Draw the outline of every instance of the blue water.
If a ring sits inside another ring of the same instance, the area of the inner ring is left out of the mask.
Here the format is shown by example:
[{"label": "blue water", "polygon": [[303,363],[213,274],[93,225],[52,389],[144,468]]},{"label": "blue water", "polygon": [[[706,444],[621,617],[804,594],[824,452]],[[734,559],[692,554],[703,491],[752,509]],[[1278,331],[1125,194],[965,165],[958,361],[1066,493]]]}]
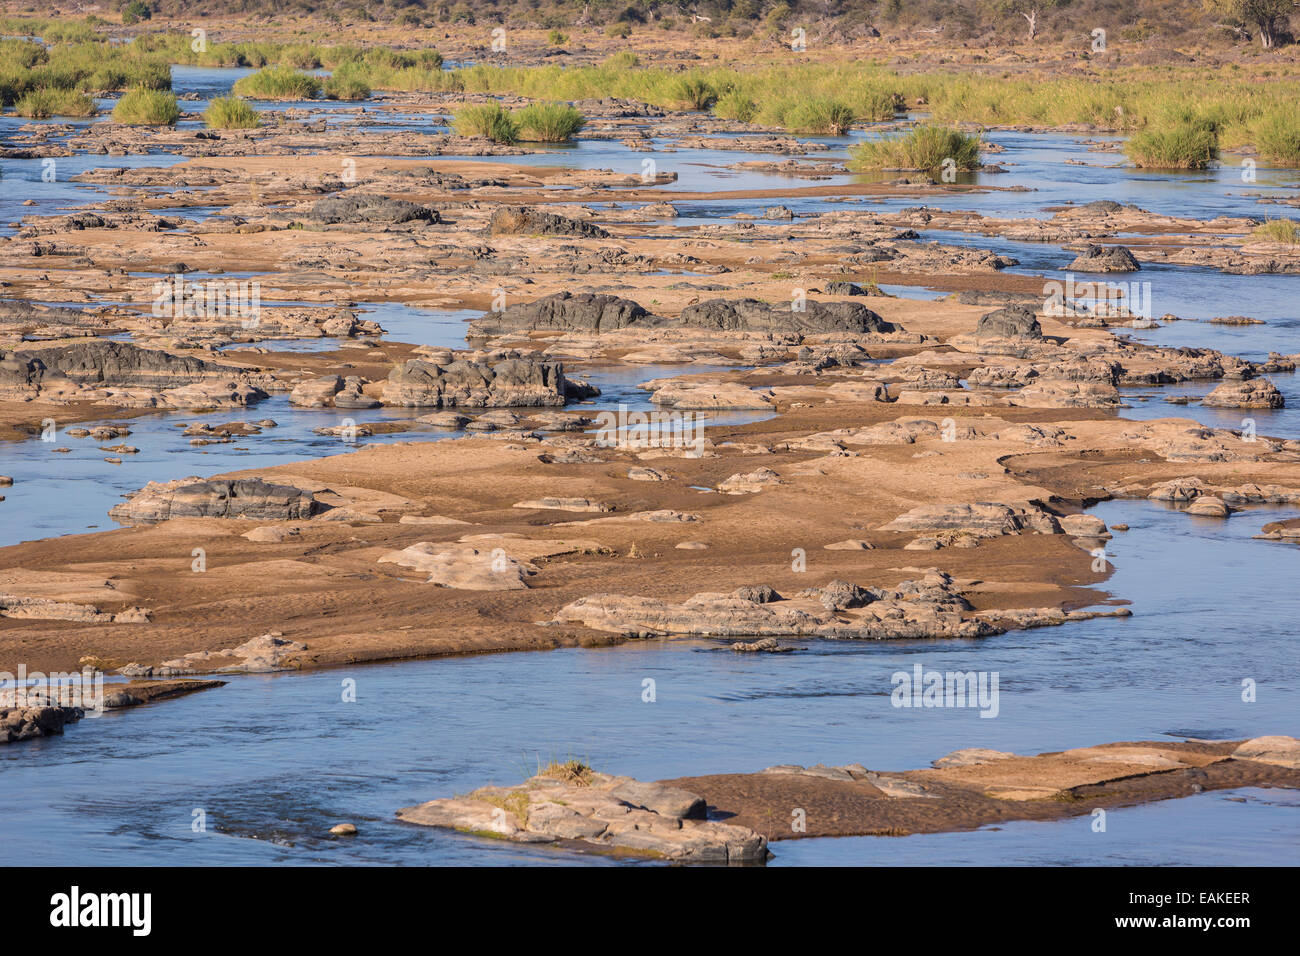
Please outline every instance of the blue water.
[{"label": "blue water", "polygon": [[[1106,522],[1131,525],[1108,546],[1116,570],[1109,587],[1134,599],[1135,617],[1012,633],[977,641],[791,642],[800,649],[789,655],[735,655],[721,641],[637,642],[617,647],[411,662],[290,675],[234,677],[224,688],[83,723],[62,736],[0,749],[0,863],[33,858],[47,863],[158,864],[582,862],[609,862],[481,841],[396,823],[392,812],[404,805],[521,779],[541,759],[579,757],[599,769],[648,779],[757,769],[777,763],[861,763],[877,771],[921,767],[948,751],[974,745],[1030,753],[1111,741],[1195,737],[1221,739],[1300,731],[1300,658],[1292,652],[1300,592],[1276,586],[1300,572],[1300,548],[1250,539],[1263,522],[1295,512],[1253,512],[1223,522],[1203,521],[1145,502],[1114,502],[1095,509]],[[1246,809],[1218,794],[1111,813],[1107,835],[1090,833],[1088,818],[940,836],[777,842],[775,864],[1039,862],[1201,864],[1296,864],[1300,823],[1295,793],[1248,792]],[[920,662],[926,669],[999,671],[1000,716],[987,720],[973,710],[900,710],[890,706],[891,674]],[[345,842],[326,836],[330,825],[357,822],[362,834]],[[1258,681],[1257,702],[1241,702],[1242,678]],[[342,681],[357,681],[357,703],[341,702]],[[207,813],[207,833],[190,830],[196,807]],[[656,680],[656,702],[641,701],[642,680]],[[825,583],[813,565],[809,584]]]}]

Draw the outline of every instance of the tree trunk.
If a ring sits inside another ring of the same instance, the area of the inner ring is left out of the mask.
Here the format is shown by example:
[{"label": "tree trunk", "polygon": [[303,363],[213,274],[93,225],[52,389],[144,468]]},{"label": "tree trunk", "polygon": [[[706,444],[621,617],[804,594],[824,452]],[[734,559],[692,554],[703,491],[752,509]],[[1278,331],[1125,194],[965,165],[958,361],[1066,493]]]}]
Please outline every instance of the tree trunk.
[{"label": "tree trunk", "polygon": [[1036,36],[1036,28],[1037,10],[1033,10],[1029,12],[1020,14],[1026,19],[1028,26],[1028,39],[1032,42]]},{"label": "tree trunk", "polygon": [[1257,21],[1260,31],[1260,37],[1263,48],[1268,49],[1274,48],[1276,40],[1276,28],[1274,19],[1270,17],[1268,18],[1263,18]]}]

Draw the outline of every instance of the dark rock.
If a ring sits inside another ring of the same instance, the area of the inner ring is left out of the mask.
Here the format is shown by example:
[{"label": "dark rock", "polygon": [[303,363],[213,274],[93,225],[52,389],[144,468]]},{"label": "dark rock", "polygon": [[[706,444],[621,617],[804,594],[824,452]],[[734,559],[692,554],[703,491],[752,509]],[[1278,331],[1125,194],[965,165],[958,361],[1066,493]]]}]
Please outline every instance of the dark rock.
[{"label": "dark rock", "polygon": [[650,316],[637,302],[611,295],[583,293],[573,294],[566,291],[529,302],[510,306],[503,311],[486,313],[473,323],[473,332],[491,334],[512,331],[537,330],[575,330],[595,332],[604,332],[644,323]]},{"label": "dark rock", "polygon": [[308,219],[323,224],[350,223],[400,223],[421,220],[436,224],[442,221],[438,212],[421,205],[372,193],[347,192],[340,196],[326,198],[316,201],[307,214]]},{"label": "dark rock", "polygon": [[982,338],[1042,339],[1041,327],[1033,311],[1022,306],[1010,305],[1006,307],[984,315],[978,321],[975,335]]},{"label": "dark rock", "polygon": [[596,225],[578,220],[521,206],[504,206],[493,212],[490,223],[490,234],[495,235],[503,234],[514,235],[547,235],[586,238],[609,238],[609,233]]},{"label": "dark rock", "polygon": [[1070,269],[1083,272],[1100,273],[1125,272],[1138,271],[1141,267],[1137,260],[1127,248],[1120,246],[1107,248],[1089,244],[1084,250],[1071,264]]},{"label": "dark rock", "polygon": [[681,312],[682,326],[728,331],[787,332],[813,333],[834,332],[862,333],[895,331],[896,327],[859,303],[806,301],[806,311],[799,312],[786,308],[776,308],[755,299],[728,300],[716,299],[689,306]]}]

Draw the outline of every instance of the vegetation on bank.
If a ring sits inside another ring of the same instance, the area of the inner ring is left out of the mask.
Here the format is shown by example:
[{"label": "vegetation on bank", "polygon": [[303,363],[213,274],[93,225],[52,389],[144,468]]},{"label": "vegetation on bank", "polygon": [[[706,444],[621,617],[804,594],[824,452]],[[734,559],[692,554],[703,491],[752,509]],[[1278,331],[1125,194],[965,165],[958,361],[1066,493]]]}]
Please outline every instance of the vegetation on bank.
[{"label": "vegetation on bank", "polygon": [[[925,111],[932,123],[983,125],[1085,126],[1135,135],[1130,155],[1138,164],[1195,164],[1215,150],[1255,144],[1265,161],[1300,166],[1300,70],[1283,60],[1253,75],[1232,63],[1210,76],[1192,66],[1135,66],[1096,75],[1050,76],[1004,72],[897,73],[872,62],[795,63],[697,68],[688,72],[642,65],[634,51],[619,51],[598,65],[513,67],[484,64],[446,71],[438,50],[271,41],[195,44],[188,33],[142,33],[128,43],[108,44],[104,20],[64,21],[0,17],[13,34],[42,36],[49,46],[22,39],[0,40],[0,103],[8,108],[35,91],[53,91],[31,105],[47,106],[54,91],[111,92],[137,89],[170,90],[170,64],[250,67],[264,71],[241,85],[237,93],[258,98],[309,98],[320,93],[347,101],[365,98],[371,90],[508,94],[545,102],[617,97],[673,109],[712,110],[717,116],[807,135],[841,134],[849,125],[891,120],[905,103]],[[1181,107],[1190,110],[1202,123],[1170,122],[1168,114]],[[329,69],[334,75],[323,82],[301,71]]]},{"label": "vegetation on bank", "polygon": [[169,92],[139,88],[126,93],[119,99],[112,112],[112,120],[116,123],[136,125],[174,125],[180,117],[180,110],[175,95]]},{"label": "vegetation on bank", "polygon": [[850,168],[859,171],[886,169],[932,171],[946,167],[966,171],[978,168],[981,164],[981,137],[942,126],[928,124],[916,127],[902,135],[890,135],[860,143],[850,148]]},{"label": "vegetation on bank", "polygon": [[585,119],[579,111],[570,105],[558,103],[540,103],[527,106],[513,114],[519,129],[519,139],[531,142],[562,143],[570,140],[585,126]]},{"label": "vegetation on bank", "polygon": [[1125,144],[1125,152],[1134,165],[1143,168],[1188,169],[1204,169],[1219,156],[1219,128],[1216,120],[1184,110],[1133,134]]},{"label": "vegetation on bank", "polygon": [[453,118],[453,127],[458,135],[486,137],[497,143],[511,145],[518,142],[520,131],[518,122],[510,111],[497,103],[469,105],[456,112]]},{"label": "vegetation on bank", "polygon": [[16,101],[14,108],[16,113],[20,116],[33,119],[46,119],[56,117],[67,117],[78,118],[92,116],[96,113],[94,102],[88,95],[76,90],[52,89],[39,89],[29,91]]},{"label": "vegetation on bank", "polygon": [[231,92],[238,96],[264,100],[303,100],[315,98],[321,92],[322,84],[320,78],[289,67],[275,66],[264,68],[235,82]]},{"label": "vegetation on bank", "polygon": [[260,118],[258,112],[245,100],[236,96],[213,98],[202,116],[207,127],[213,129],[252,129],[260,127]]},{"label": "vegetation on bank", "polygon": [[1300,244],[1300,228],[1295,220],[1287,219],[1279,219],[1269,221],[1254,229],[1252,234],[1257,241],[1270,242],[1276,242],[1293,245]]}]

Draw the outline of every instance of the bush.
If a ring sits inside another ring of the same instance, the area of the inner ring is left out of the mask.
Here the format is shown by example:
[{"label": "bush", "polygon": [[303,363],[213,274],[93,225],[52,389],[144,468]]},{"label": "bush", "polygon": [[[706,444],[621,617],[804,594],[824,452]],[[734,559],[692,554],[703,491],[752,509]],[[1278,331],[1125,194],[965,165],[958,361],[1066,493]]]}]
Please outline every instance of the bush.
[{"label": "bush", "polygon": [[1293,110],[1285,112],[1274,112],[1261,117],[1251,129],[1255,145],[1261,156],[1280,165],[1293,166],[1300,166],[1300,112]]},{"label": "bush", "polygon": [[569,37],[558,29],[551,29],[548,33],[548,43],[553,46],[561,46],[567,42]]},{"label": "bush", "polygon": [[273,66],[263,68],[256,73],[243,77],[234,84],[232,92],[237,95],[256,99],[273,100],[300,100],[311,99],[319,94],[322,84],[317,77],[286,67]]},{"label": "bush", "polygon": [[1295,220],[1285,219],[1267,221],[1265,224],[1254,229],[1252,234],[1260,241],[1278,242],[1291,245],[1300,244],[1300,229]]},{"label": "bush", "polygon": [[716,92],[710,83],[704,77],[697,75],[689,75],[677,79],[672,88],[672,98],[682,108],[694,110],[707,110],[717,99]]},{"label": "bush", "polygon": [[33,119],[46,119],[57,116],[70,117],[86,117],[94,115],[96,111],[92,98],[79,91],[69,90],[38,89],[30,91],[17,100],[14,110],[21,116]]},{"label": "bush", "polygon": [[631,32],[631,25],[624,21],[620,21],[606,26],[604,32],[606,36],[613,38],[626,38],[630,36]]},{"label": "bush", "polygon": [[950,158],[957,169],[970,170],[980,167],[981,139],[950,128],[933,125],[922,125],[903,135],[866,141],[850,148],[850,168],[857,170],[884,169],[918,170],[927,171],[941,168]]},{"label": "bush", "polygon": [[244,99],[234,96],[213,98],[204,114],[203,118],[207,127],[215,129],[252,129],[261,126],[258,112]]},{"label": "bush", "polygon": [[533,142],[566,142],[579,132],[585,124],[584,116],[571,105],[556,103],[527,105],[515,114],[514,118],[519,128],[519,138]]},{"label": "bush", "polygon": [[369,97],[371,93],[371,87],[363,80],[353,75],[332,76],[323,83],[323,91],[326,98],[333,100],[354,101],[363,100]]},{"label": "bush", "polygon": [[746,123],[753,122],[758,112],[757,107],[753,100],[747,95],[738,90],[733,89],[719,97],[713,107],[714,116],[725,119],[731,119]]},{"label": "bush", "polygon": [[845,134],[855,119],[853,110],[841,101],[833,99],[815,99],[801,101],[786,113],[782,124],[789,132],[841,136]]},{"label": "bush", "polygon": [[1158,128],[1148,128],[1133,134],[1125,144],[1125,152],[1136,167],[1143,168],[1203,169],[1218,156],[1218,128],[1212,121],[1200,118],[1174,120]]},{"label": "bush", "polygon": [[167,92],[138,88],[123,95],[118,101],[112,113],[112,120],[117,123],[137,125],[172,125],[179,119],[180,111],[175,95]]},{"label": "bush", "polygon": [[133,0],[123,10],[122,19],[123,25],[132,25],[144,20],[150,20],[152,16],[152,11],[148,4],[140,0]]},{"label": "bush", "polygon": [[612,54],[603,61],[603,65],[608,68],[618,70],[623,70],[634,69],[640,65],[640,58],[634,52],[627,50],[621,50]]},{"label": "bush", "polygon": [[466,106],[454,115],[453,124],[457,134],[463,136],[480,136],[489,138],[495,142],[509,145],[518,142],[520,129],[513,115],[498,103],[494,103]]}]

